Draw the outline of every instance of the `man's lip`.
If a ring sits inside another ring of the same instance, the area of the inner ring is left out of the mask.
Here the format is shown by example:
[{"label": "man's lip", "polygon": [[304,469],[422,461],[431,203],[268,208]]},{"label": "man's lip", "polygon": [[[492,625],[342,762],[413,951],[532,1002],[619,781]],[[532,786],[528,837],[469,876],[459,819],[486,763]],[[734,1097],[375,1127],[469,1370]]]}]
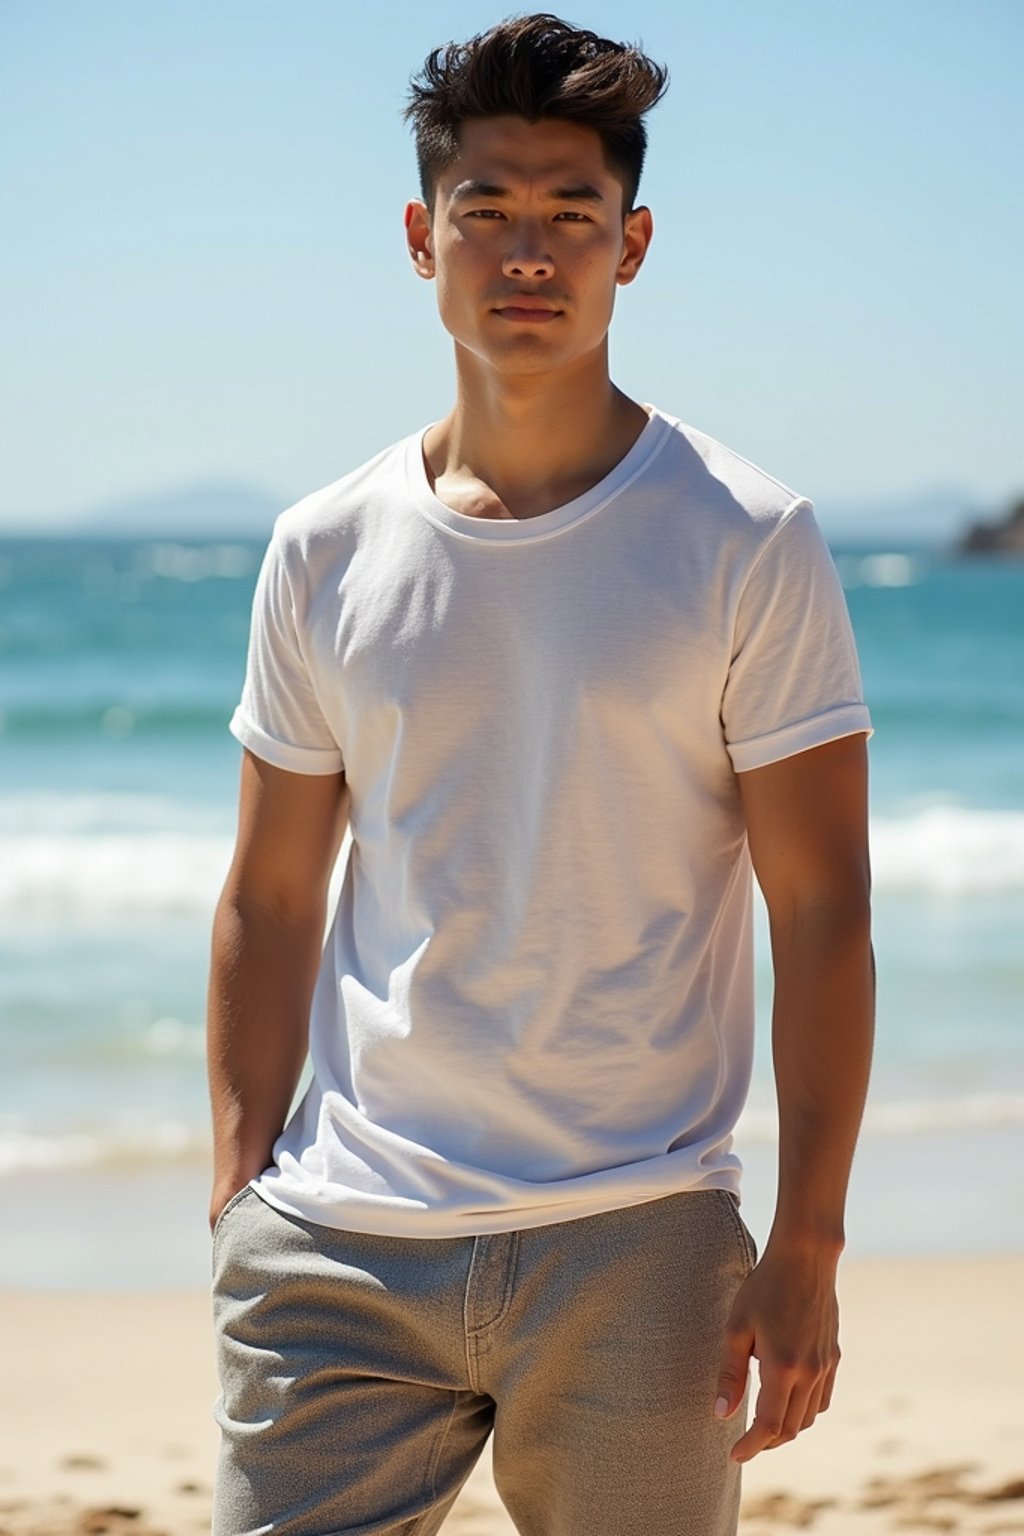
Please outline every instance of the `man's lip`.
[{"label": "man's lip", "polygon": [[524,300],[495,306],[495,312],[513,320],[551,320],[563,312],[559,309],[546,305],[534,303]]}]

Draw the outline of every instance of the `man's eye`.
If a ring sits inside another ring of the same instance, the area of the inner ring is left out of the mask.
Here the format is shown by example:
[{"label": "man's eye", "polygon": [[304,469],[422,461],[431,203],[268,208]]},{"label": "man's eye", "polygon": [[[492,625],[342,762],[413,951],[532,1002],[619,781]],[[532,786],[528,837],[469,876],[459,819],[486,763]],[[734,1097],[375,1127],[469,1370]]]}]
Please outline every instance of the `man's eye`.
[{"label": "man's eye", "polygon": [[492,209],[479,209],[468,211],[467,217],[490,219],[500,218],[501,214],[500,210]]},{"label": "man's eye", "polygon": [[588,216],[577,210],[565,210],[556,215],[556,218],[563,219],[574,222],[589,222]]}]

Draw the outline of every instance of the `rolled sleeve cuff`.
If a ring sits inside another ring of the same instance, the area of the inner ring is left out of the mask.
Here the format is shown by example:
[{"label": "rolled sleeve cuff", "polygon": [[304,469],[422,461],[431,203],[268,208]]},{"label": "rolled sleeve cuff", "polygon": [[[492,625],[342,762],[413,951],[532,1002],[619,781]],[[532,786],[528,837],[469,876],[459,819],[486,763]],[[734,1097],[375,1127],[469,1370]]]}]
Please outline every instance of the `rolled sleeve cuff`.
[{"label": "rolled sleeve cuff", "polygon": [[342,772],[344,767],[343,753],[337,748],[301,747],[279,740],[266,732],[246,715],[239,706],[235,711],[229,724],[230,731],[241,744],[262,760],[276,767],[299,774],[324,776]]},{"label": "rolled sleeve cuff", "polygon": [[867,707],[862,704],[850,704],[833,709],[823,714],[788,725],[766,735],[726,744],[735,773],[740,773],[762,767],[839,738],[862,733],[869,737],[874,733]]}]

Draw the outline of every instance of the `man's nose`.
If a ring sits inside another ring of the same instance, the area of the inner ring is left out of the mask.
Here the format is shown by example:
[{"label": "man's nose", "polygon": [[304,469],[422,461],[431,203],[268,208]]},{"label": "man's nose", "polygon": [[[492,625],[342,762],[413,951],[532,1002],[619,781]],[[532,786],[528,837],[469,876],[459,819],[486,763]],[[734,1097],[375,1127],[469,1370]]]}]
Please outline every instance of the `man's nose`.
[{"label": "man's nose", "polygon": [[534,237],[524,232],[503,258],[503,272],[506,277],[513,278],[538,279],[551,276],[554,270],[553,260],[545,250],[539,232]]}]

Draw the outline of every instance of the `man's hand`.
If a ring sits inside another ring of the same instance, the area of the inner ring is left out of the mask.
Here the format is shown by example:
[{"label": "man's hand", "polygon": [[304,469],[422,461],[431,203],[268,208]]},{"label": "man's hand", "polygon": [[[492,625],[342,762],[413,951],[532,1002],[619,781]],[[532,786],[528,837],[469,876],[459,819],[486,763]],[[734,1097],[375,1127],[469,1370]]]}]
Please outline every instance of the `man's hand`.
[{"label": "man's hand", "polygon": [[870,934],[866,751],[863,734],[839,739],[738,776],[752,861],[768,907],[774,976],[772,1044],[779,1113],[779,1174],[775,1218],[763,1258],[737,1293],[729,1322],[721,1378],[722,1417],[735,1413],[741,1401],[752,1354],[760,1361],[761,1384],[752,1425],[732,1449],[733,1459],[746,1462],[761,1451],[790,1441],[829,1405],[839,1358],[835,1274],[844,1239],[844,1211],[850,1169],[867,1087],[872,1042],[874,979]]},{"label": "man's hand", "polygon": [[751,1355],[760,1361],[760,1385],[753,1423],[731,1451],[732,1460],[746,1463],[761,1451],[789,1442],[829,1407],[840,1354],[838,1342],[838,1307],[835,1290],[836,1259],[813,1251],[772,1252],[770,1243],[763,1257],[737,1293],[726,1330],[726,1342],[715,1410],[717,1417],[729,1418],[743,1400]]}]

